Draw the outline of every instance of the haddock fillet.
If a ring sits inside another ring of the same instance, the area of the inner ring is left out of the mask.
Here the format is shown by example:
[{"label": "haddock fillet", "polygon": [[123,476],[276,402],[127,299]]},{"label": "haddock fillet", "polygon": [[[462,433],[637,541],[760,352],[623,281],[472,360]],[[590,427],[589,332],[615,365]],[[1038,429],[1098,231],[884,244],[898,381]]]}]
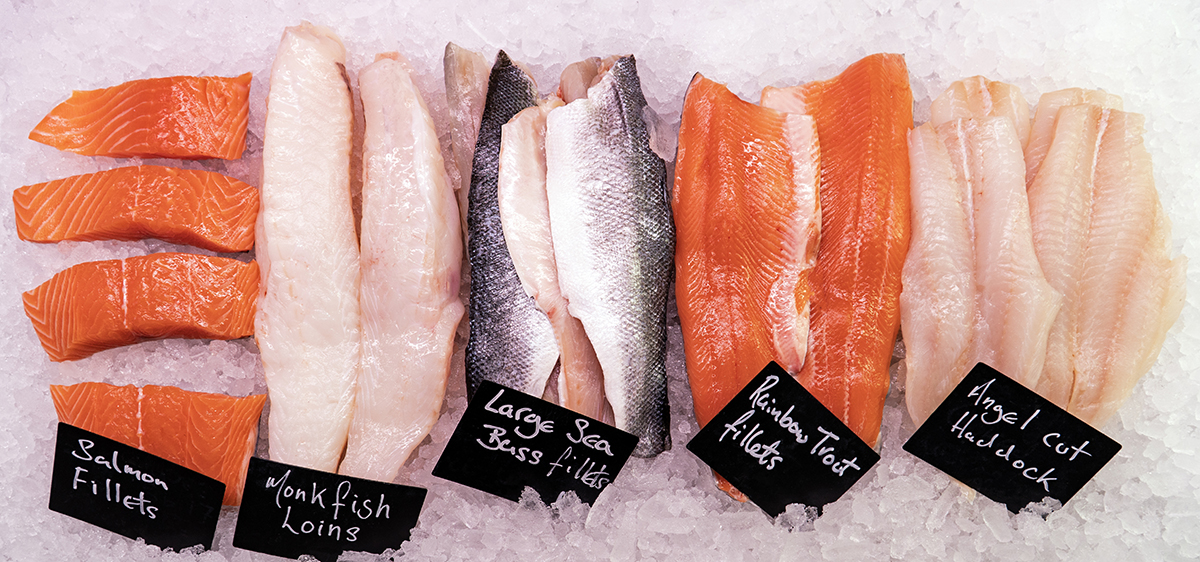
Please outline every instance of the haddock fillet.
[{"label": "haddock fillet", "polygon": [[907,133],[912,126],[912,95],[902,55],[876,54],[854,63],[836,78],[784,89],[765,88],[761,104],[774,109],[813,115],[820,140],[820,175],[821,235],[816,266],[811,278],[814,286],[808,357],[797,379],[871,447],[877,442],[889,380],[888,368],[899,325],[900,276],[911,233]]},{"label": "haddock fillet", "polygon": [[51,385],[50,390],[59,421],[101,435],[160,457],[223,482],[225,486],[223,505],[239,505],[249,460],[255,449],[259,420],[266,396],[256,395],[239,398],[222,395],[187,391],[175,387],[149,385],[141,388],[131,385],[120,387],[98,382],[89,382],[68,386]]},{"label": "haddock fillet", "polygon": [[1144,117],[1095,104],[1064,106],[1057,113],[1053,139],[1029,189],[1035,244],[1052,284],[1066,295],[1067,305],[1056,319],[1046,362],[1047,375],[1038,390],[1077,417],[1095,426],[1104,425],[1155,361],[1168,330],[1179,316],[1184,299],[1186,259],[1170,256],[1170,224],[1158,198],[1150,158],[1142,140]]},{"label": "haddock fillet", "polygon": [[[792,373],[800,372],[807,350],[809,327],[810,272],[815,265],[820,222],[820,209],[817,193],[819,151],[815,127],[811,116],[779,112],[743,101],[723,86],[697,74],[689,87],[683,109],[672,206],[676,232],[676,297],[683,334],[688,376],[698,423],[704,427],[768,362],[775,361]],[[719,478],[718,486],[738,498],[727,482]]]}]

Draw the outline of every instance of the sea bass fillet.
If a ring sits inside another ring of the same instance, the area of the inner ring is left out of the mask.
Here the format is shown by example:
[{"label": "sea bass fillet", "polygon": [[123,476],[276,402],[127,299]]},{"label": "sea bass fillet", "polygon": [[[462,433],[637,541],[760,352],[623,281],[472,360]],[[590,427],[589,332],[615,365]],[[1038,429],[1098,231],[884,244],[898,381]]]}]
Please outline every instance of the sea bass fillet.
[{"label": "sea bass fillet", "polygon": [[363,195],[361,257],[362,366],[345,456],[338,471],[342,474],[388,482],[393,480],[406,460],[437,420],[445,392],[455,331],[465,309],[458,298],[461,255],[459,217],[453,188],[448,182],[433,121],[404,64],[395,53],[381,56],[358,74],[365,121],[363,156]]},{"label": "sea bass fillet", "polygon": [[237,159],[243,154],[249,111],[250,72],[233,78],[180,76],[129,81],[113,87],[88,91],[75,91],[70,98],[52,109],[30,134],[29,139],[63,150],[90,156],[135,157],[158,157],[188,159],[222,158]]},{"label": "sea bass fillet", "polygon": [[331,472],[335,472],[347,438],[360,362],[359,254],[350,199],[350,166],[352,111],[351,94],[344,66],[345,50],[339,38],[328,28],[306,23],[285,29],[271,75],[264,136],[261,206],[257,224],[257,258],[264,274],[255,327],[270,398],[269,436],[271,460]]},{"label": "sea bass fillet", "polygon": [[821,236],[814,274],[808,357],[798,379],[816,397],[871,447],[877,442],[889,381],[888,367],[899,326],[900,276],[910,236],[909,162],[906,135],[912,124],[912,95],[903,56],[876,53],[853,64],[837,77],[782,90],[768,87],[762,93],[762,105],[785,112],[806,113],[814,117],[820,141],[821,182],[820,186]]},{"label": "sea bass fillet", "polygon": [[[743,101],[724,86],[696,74],[684,100],[672,204],[677,237],[675,261],[676,294],[690,384],[698,423],[703,427],[771,360],[793,373],[800,372],[807,350],[811,287],[808,276],[815,264],[819,237],[820,209],[817,190],[819,150],[814,122],[810,116],[780,112]],[[731,486],[721,478],[718,486],[734,495]]]},{"label": "sea bass fillet", "polygon": [[259,420],[266,396],[255,395],[242,398],[183,390],[175,387],[150,385],[139,388],[132,385],[120,387],[98,382],[88,382],[69,386],[50,385],[50,390],[59,421],[106,437],[163,458],[221,481],[225,486],[223,505],[240,505],[248,463],[256,447]]},{"label": "sea bass fillet", "polygon": [[137,240],[155,238],[178,244],[187,244],[218,252],[242,252],[250,250],[254,243],[254,227],[259,205],[259,194],[256,188],[233,178],[212,172],[155,166],[131,166],[21,187],[13,192],[18,234],[22,240],[41,242],[111,240]]},{"label": "sea bass fillet", "polygon": [[666,306],[674,253],[674,235],[664,161],[651,150],[649,132],[643,117],[646,106],[633,56],[619,58],[585,97],[552,111],[546,119],[547,191],[555,258],[562,292],[571,315],[581,320],[602,365],[606,396],[612,407],[616,426],[640,438],[633,454],[651,457],[670,447],[665,365],[666,351]]},{"label": "sea bass fillet", "polygon": [[564,104],[556,97],[552,97],[533,107],[523,110],[503,126],[498,181],[499,210],[506,242],[516,273],[524,288],[550,320],[559,346],[558,400],[562,406],[595,419],[611,421],[611,409],[605,401],[602,370],[593,347],[580,321],[568,313],[566,301],[561,292],[554,253],[546,187],[545,131],[547,114]]},{"label": "sea bass fillet", "polygon": [[521,111],[536,104],[537,91],[533,79],[501,50],[492,69],[473,163],[468,215],[468,254],[471,270],[471,281],[469,310],[470,332],[466,353],[467,393],[472,396],[482,381],[489,380],[534,396],[542,396],[559,356],[553,328],[547,316],[523,288],[510,256],[500,216],[497,190],[502,132],[502,126]]},{"label": "sea bass fillet", "polygon": [[[1149,154],[1143,145],[1143,116],[1091,103],[1060,107],[1056,116],[1053,139],[1028,189],[1036,248],[1051,283],[1066,296],[1066,304],[1055,322],[1039,392],[1077,417],[1097,427],[1103,425],[1128,397],[1139,378],[1153,366],[1168,330],[1180,314],[1185,295],[1185,257],[1170,258],[1170,224],[1159,202]],[[1105,106],[1117,103],[1109,97]]]},{"label": "sea bass fillet", "polygon": [[259,287],[259,269],[254,261],[247,263],[232,259],[181,253],[161,253],[118,260],[108,260],[82,263],[60,272],[38,287],[23,294],[24,309],[51,361],[77,360],[103,350],[153,339],[174,338],[233,339],[252,336],[255,304]]}]

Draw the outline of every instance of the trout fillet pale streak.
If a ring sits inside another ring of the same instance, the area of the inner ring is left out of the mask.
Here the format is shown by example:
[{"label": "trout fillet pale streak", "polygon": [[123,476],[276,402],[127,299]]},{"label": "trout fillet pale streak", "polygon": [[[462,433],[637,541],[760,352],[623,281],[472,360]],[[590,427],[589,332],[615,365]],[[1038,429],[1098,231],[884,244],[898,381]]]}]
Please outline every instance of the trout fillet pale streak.
[{"label": "trout fillet pale streak", "polygon": [[363,211],[361,249],[362,366],[345,456],[338,472],[385,482],[392,481],[410,454],[425,437],[439,416],[446,386],[455,331],[464,310],[458,298],[461,255],[459,217],[453,188],[448,182],[433,121],[403,62],[394,53],[381,56],[358,75],[365,122],[363,157]]},{"label": "trout fillet pale streak", "polygon": [[351,93],[344,67],[345,51],[341,41],[327,28],[305,23],[285,30],[272,70],[264,137],[261,203],[257,226],[257,258],[262,269],[262,292],[257,305],[256,332],[270,397],[269,436],[271,460],[332,472],[337,468],[347,437],[360,361],[359,256],[349,192],[352,113]]},{"label": "trout fillet pale streak", "polygon": [[634,455],[652,456],[670,447],[665,368],[666,340],[665,311],[673,265],[674,235],[664,161],[651,151],[643,111],[646,106],[632,55],[619,59],[585,97],[551,112],[546,126],[547,186],[554,249],[562,291],[571,314],[582,321],[603,369],[605,392],[613,410],[616,426],[639,437]]},{"label": "trout fillet pale streak", "polygon": [[808,355],[797,380],[871,447],[877,442],[890,377],[888,369],[899,326],[900,277],[910,233],[909,167],[906,136],[912,125],[912,93],[903,56],[876,53],[853,64],[835,78],[785,89],[765,88],[761,105],[782,111],[806,113],[814,117],[820,141],[820,184],[821,228],[817,264],[812,273],[813,288]]},{"label": "trout fillet pale streak", "polygon": [[550,321],[521,285],[507,247],[500,216],[497,191],[502,126],[523,109],[534,106],[536,102],[536,87],[531,76],[515,65],[502,50],[498,55],[490,77],[482,120],[474,156],[468,215],[468,255],[471,267],[470,308],[470,333],[466,353],[467,393],[472,396],[482,381],[489,380],[534,396],[542,395],[559,356],[558,348]]},{"label": "trout fillet pale streak", "polygon": [[[558,341],[560,356],[560,371],[558,379],[558,395],[560,404],[569,409],[598,420],[605,419],[606,408],[601,367],[581,322],[569,314],[559,286],[557,267],[554,256],[546,189],[545,134],[546,114],[564,104],[556,96],[535,106],[525,109],[503,126],[498,183],[499,208],[506,242],[517,274],[525,290],[549,318]],[[607,419],[611,423],[611,409]]]}]

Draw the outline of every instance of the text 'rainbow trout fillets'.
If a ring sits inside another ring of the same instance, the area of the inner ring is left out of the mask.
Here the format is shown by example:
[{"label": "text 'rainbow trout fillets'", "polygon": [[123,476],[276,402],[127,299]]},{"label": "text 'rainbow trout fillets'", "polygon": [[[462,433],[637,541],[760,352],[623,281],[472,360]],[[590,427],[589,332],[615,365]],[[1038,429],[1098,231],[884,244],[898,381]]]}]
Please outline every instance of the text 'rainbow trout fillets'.
[{"label": "text 'rainbow trout fillets'", "polygon": [[588,95],[549,113],[546,133],[547,186],[554,250],[562,292],[572,316],[579,318],[593,344],[603,370],[605,393],[613,409],[616,426],[639,437],[635,455],[652,456],[670,447],[665,365],[666,347],[665,308],[673,268],[674,234],[664,161],[651,150],[643,113],[646,106],[632,55],[618,59],[597,84],[588,89]]},{"label": "text 'rainbow trout fillets'", "polygon": [[466,353],[467,392],[471,397],[483,380],[489,380],[534,396],[541,396],[560,354],[550,321],[526,292],[517,275],[505,241],[499,210],[497,188],[502,126],[520,111],[536,104],[537,92],[534,80],[501,50],[492,69],[473,162],[468,215],[468,255],[471,267],[470,310],[470,333]]}]

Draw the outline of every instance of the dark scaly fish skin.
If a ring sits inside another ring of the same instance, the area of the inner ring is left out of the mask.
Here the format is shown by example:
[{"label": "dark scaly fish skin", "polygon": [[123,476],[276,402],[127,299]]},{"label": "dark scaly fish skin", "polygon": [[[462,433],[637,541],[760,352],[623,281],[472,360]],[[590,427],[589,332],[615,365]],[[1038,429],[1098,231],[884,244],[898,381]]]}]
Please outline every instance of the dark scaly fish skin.
[{"label": "dark scaly fish skin", "polygon": [[497,191],[501,127],[520,111],[536,104],[537,92],[533,79],[513,63],[504,51],[500,51],[490,75],[485,106],[473,160],[468,212],[468,254],[471,268],[470,311],[470,334],[466,351],[466,372],[468,396],[472,397],[484,379],[533,395],[541,396],[558,356],[558,348],[550,321],[522,287],[507,248],[500,219]]},{"label": "dark scaly fish skin", "polygon": [[647,105],[640,86],[633,56],[619,58],[607,76],[589,90],[589,96],[550,113],[547,137],[548,191],[555,251],[561,282],[571,313],[582,320],[604,369],[605,392],[614,407],[617,427],[640,437],[634,455],[650,457],[670,448],[669,415],[666,382],[666,308],[673,271],[674,235],[665,162],[650,149],[650,134],[642,115]]}]

